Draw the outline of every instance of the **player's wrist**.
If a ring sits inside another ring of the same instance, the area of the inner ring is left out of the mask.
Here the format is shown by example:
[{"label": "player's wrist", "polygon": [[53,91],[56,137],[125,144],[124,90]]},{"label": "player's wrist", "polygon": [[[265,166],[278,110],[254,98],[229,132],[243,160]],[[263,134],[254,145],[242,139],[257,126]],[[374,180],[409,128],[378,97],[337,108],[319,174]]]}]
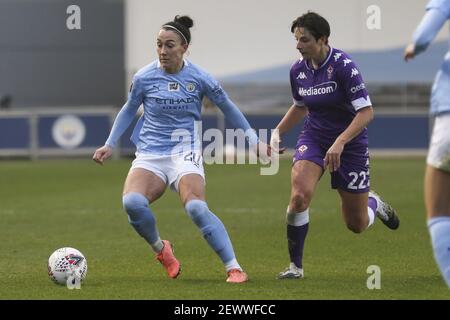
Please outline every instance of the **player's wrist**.
[{"label": "player's wrist", "polygon": [[343,146],[345,146],[347,143],[348,141],[349,140],[344,137],[339,137],[335,140],[335,144],[339,144]]},{"label": "player's wrist", "polygon": [[277,127],[273,130],[273,134],[278,135],[276,136],[280,137],[285,134],[286,130],[283,128]]}]

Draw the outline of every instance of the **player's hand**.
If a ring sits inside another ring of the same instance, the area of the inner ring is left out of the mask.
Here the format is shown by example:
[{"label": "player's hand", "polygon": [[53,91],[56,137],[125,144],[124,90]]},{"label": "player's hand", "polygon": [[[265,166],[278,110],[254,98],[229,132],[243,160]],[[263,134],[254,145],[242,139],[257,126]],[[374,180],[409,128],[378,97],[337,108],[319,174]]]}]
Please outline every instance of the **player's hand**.
[{"label": "player's hand", "polygon": [[407,63],[407,61],[413,59],[415,56],[415,47],[414,43],[410,43],[405,49],[404,54],[404,59]]},{"label": "player's hand", "polygon": [[257,145],[257,148],[256,153],[260,160],[262,164],[266,164],[270,163],[271,151],[272,153],[271,147],[268,145],[260,141],[259,141]]},{"label": "player's hand", "polygon": [[280,130],[276,129],[272,131],[272,133],[270,141],[270,147],[273,152],[277,152],[280,154],[284,153],[284,150],[285,152],[286,148],[280,148],[281,140],[280,136],[279,131]]},{"label": "player's hand", "polygon": [[97,149],[94,153],[93,158],[93,160],[99,164],[103,165],[103,162],[107,159],[112,155],[113,149],[110,147],[106,145],[102,147]]},{"label": "player's hand", "polygon": [[325,156],[324,161],[324,167],[326,171],[327,167],[331,173],[338,170],[340,166],[340,158],[344,148],[344,143],[337,141],[335,141],[335,142],[328,150]]}]

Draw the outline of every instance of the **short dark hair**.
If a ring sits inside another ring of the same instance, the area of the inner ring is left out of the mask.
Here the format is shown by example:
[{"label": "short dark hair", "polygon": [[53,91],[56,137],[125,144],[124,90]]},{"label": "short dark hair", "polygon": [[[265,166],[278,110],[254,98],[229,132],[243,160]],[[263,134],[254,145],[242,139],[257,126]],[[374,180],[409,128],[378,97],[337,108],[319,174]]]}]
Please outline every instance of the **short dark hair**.
[{"label": "short dark hair", "polygon": [[330,26],[326,19],[320,15],[312,11],[308,11],[307,13],[295,19],[292,23],[291,27],[291,31],[293,34],[296,28],[302,27],[308,30],[313,36],[317,40],[324,36],[327,38],[329,37],[331,32],[330,30]]},{"label": "short dark hair", "polygon": [[193,26],[193,20],[188,16],[182,16],[179,15],[175,16],[174,20],[166,23],[161,27],[165,30],[174,31],[180,34],[183,43],[187,42],[187,44],[190,44],[191,40],[190,28]]}]

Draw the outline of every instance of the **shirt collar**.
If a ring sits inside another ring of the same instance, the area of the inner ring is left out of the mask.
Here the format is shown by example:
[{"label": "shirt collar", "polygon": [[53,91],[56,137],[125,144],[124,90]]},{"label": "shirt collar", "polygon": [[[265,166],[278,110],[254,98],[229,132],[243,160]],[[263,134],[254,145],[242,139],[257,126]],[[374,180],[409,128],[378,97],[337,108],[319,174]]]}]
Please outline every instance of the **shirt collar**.
[{"label": "shirt collar", "polygon": [[305,64],[308,69],[311,70],[318,70],[320,69],[327,64],[330,59],[332,55],[333,49],[330,45],[328,45],[329,49],[329,52],[327,57],[324,61],[318,68],[319,69],[314,69],[308,65],[308,60],[305,60]]},{"label": "shirt collar", "polygon": [[[183,67],[184,68],[185,66],[189,66],[190,64],[190,63],[187,59],[183,59],[184,64]],[[159,59],[157,59],[157,67],[160,68],[161,66]]]}]

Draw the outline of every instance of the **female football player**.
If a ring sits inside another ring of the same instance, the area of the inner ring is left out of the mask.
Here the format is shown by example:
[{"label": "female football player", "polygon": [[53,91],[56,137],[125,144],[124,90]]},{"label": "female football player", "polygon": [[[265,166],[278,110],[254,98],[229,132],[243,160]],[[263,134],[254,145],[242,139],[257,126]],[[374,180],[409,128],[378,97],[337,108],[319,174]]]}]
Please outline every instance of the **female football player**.
[{"label": "female football player", "polygon": [[369,175],[369,162],[367,126],[373,117],[371,102],[360,72],[355,64],[346,53],[329,45],[330,27],[327,21],[315,12],[309,12],[294,20],[291,26],[291,32],[295,35],[297,49],[303,57],[293,64],[290,71],[290,79],[293,98],[293,104],[276,128],[279,132],[271,137],[272,151],[278,149],[281,136],[305,118],[304,127],[298,139],[291,174],[291,195],[286,217],[288,248],[291,263],[287,269],[279,274],[279,279],[304,277],[302,264],[303,248],[309,225],[309,208],[317,184],[326,169],[330,171],[332,188],[337,190],[341,198],[343,218],[348,228],[355,233],[360,233],[369,227],[377,216],[391,229],[398,229],[399,221],[394,210],[374,193],[370,192]]},{"label": "female football player", "polygon": [[156,254],[156,258],[161,262],[170,278],[176,278],[181,270],[179,261],[175,258],[170,242],[161,239],[156,224],[155,216],[149,205],[161,197],[168,185],[177,192],[188,215],[200,230],[204,238],[224,263],[227,274],[227,282],[240,283],[247,281],[247,274],[243,271],[236,258],[231,241],[221,220],[209,210],[205,197],[205,179],[201,146],[196,126],[201,119],[202,98],[206,96],[217,105],[233,125],[246,131],[246,136],[251,146],[260,146],[258,138],[241,112],[229,98],[217,81],[199,67],[185,59],[184,55],[188,49],[191,39],[190,29],[194,24],[189,16],[176,16],[174,20],[166,23],[161,28],[156,40],[158,59],[140,70],[134,77],[127,102],[118,114],[105,145],[94,152],[93,160],[101,164],[110,156],[118,140],[133,120],[140,105],[144,107],[143,115],[135,127],[132,139],[137,147],[136,156],[125,182],[123,193],[123,205],[131,224],[140,236],[146,240]]},{"label": "female football player", "polygon": [[[450,52],[448,52],[435,79],[432,89],[430,114],[434,119],[434,126],[427,158],[427,163],[424,181],[424,197],[428,221],[428,226],[431,238],[435,259],[449,288],[450,286],[450,130]],[[442,27],[450,18],[450,0],[431,0],[426,7],[427,12],[414,33],[413,42],[406,47],[404,57],[407,62],[426,49]]]}]

